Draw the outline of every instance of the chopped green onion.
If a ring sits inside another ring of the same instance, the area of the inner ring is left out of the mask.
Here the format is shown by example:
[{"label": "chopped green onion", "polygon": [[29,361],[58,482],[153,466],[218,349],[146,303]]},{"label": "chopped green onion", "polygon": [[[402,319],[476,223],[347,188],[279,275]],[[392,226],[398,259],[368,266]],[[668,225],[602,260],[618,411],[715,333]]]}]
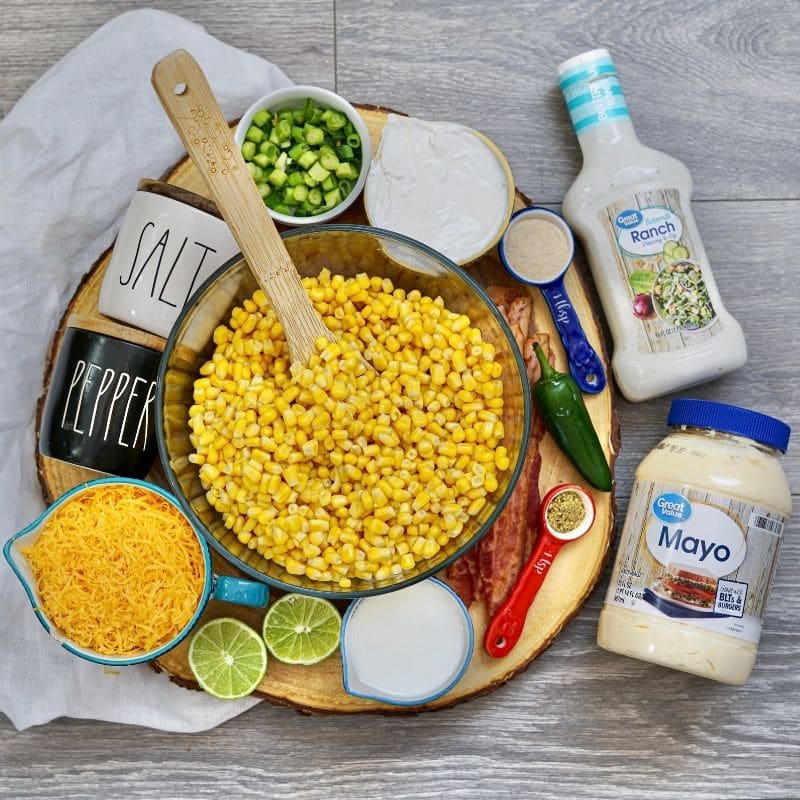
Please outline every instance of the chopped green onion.
[{"label": "chopped green onion", "polygon": [[259,153],[267,155],[271,163],[274,163],[279,154],[279,149],[275,145],[275,144],[269,141],[263,141],[259,147]]},{"label": "chopped green onion", "polygon": [[343,128],[347,121],[346,115],[335,111],[326,122],[327,128],[331,131],[335,131]]},{"label": "chopped green onion", "polygon": [[311,98],[306,98],[300,108],[262,109],[255,114],[247,130],[241,153],[266,205],[277,212],[292,216],[304,217],[323,213],[335,207],[352,192],[363,165],[362,143],[352,121],[343,112],[317,107]]},{"label": "chopped green onion", "polygon": [[309,149],[302,153],[297,159],[299,166],[305,170],[311,167],[319,158],[317,152]]},{"label": "chopped green onion", "polygon": [[270,114],[266,109],[262,109],[254,115],[252,120],[252,124],[260,128],[262,128],[269,122],[270,118]]},{"label": "chopped green onion", "polygon": [[256,164],[252,162],[247,162],[247,167],[249,172],[251,176],[257,183],[261,181],[263,177],[264,173],[262,168]]},{"label": "chopped green onion", "polygon": [[323,146],[320,150],[320,164],[326,169],[330,171],[335,171],[340,164],[339,160],[332,148]]},{"label": "chopped green onion", "polygon": [[336,176],[341,179],[355,181],[358,177],[358,171],[351,163],[345,162],[339,165],[336,170]]},{"label": "chopped green onion", "polygon": [[338,158],[343,161],[348,161],[354,157],[353,149],[348,143],[343,145],[337,145],[336,151]]},{"label": "chopped green onion", "polygon": [[267,180],[272,184],[277,187],[282,187],[286,182],[288,178],[287,174],[283,170],[279,168],[275,168],[270,174]]},{"label": "chopped green onion", "polygon": [[251,125],[248,129],[245,138],[248,141],[255,142],[253,143],[258,144],[262,142],[264,138],[264,133],[261,128]]},{"label": "chopped green onion", "polygon": [[305,129],[305,141],[311,146],[317,146],[323,144],[324,135],[323,130],[312,125],[306,124]]},{"label": "chopped green onion", "polygon": [[289,157],[294,161],[298,161],[301,155],[305,152],[310,151],[310,146],[302,140],[292,147],[288,152]]},{"label": "chopped green onion", "polygon": [[277,134],[281,142],[285,142],[291,138],[292,120],[283,118],[285,119],[279,119],[277,126],[276,125]]},{"label": "chopped green onion", "polygon": [[325,194],[325,205],[327,208],[331,208],[337,205],[342,201],[342,197],[338,187],[330,191]]},{"label": "chopped green onion", "polygon": [[322,182],[328,178],[331,173],[323,167],[318,161],[312,165],[308,171],[309,176],[318,182]]}]

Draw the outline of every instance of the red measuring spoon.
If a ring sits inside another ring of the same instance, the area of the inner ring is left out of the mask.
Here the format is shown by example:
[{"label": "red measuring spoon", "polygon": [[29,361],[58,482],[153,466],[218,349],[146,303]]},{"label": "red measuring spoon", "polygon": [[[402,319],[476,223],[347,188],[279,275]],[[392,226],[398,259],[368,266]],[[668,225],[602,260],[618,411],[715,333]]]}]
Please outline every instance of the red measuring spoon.
[{"label": "red measuring spoon", "polygon": [[[535,547],[524,566],[508,597],[489,623],[484,640],[484,647],[491,656],[498,658],[508,655],[517,643],[524,627],[528,610],[545,579],[551,565],[563,545],[578,538],[588,532],[594,521],[596,512],[593,497],[582,487],[575,484],[562,484],[551,490],[545,497],[540,507],[539,520],[539,536]],[[552,528],[547,519],[547,510],[557,496],[568,491],[576,492],[584,505],[584,518],[575,528],[567,532],[561,532]]]}]

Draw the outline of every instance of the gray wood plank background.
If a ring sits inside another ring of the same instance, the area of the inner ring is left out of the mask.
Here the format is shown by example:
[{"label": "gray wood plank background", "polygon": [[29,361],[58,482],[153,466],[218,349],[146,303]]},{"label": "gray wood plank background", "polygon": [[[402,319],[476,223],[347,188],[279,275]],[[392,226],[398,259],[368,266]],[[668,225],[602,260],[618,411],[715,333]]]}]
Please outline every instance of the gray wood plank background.
[{"label": "gray wood plank background", "polygon": [[[151,4],[196,21],[221,39],[278,63],[293,80],[335,88],[351,100],[387,105],[421,117],[457,120],[484,131],[505,151],[520,189],[539,202],[557,204],[579,169],[579,153],[556,84],[555,68],[562,59],[595,46],[608,46],[615,56],[637,131],[644,142],[680,157],[694,174],[697,216],[723,297],[748,337],[750,359],[746,369],[691,394],[761,409],[800,427],[800,345],[796,259],[800,246],[800,170],[796,140],[800,125],[800,4],[793,0],[703,2],[699,0],[524,2],[513,5],[487,0],[303,0],[198,2],[178,0]],[[594,644],[605,581],[554,645],[527,672],[496,692],[450,711],[408,718],[305,717],[263,704],[216,730],[190,737],[87,721],[63,720],[21,734],[0,719],[0,798],[197,798],[201,797],[342,798],[526,797],[563,798],[777,798],[800,798],[800,685],[797,674],[800,616],[800,557],[795,514],[784,544],[756,670],[747,686],[735,689],[602,652]],[[0,18],[0,114],[6,114],[29,84],[95,28],[136,3],[69,0],[5,0]],[[669,397],[638,406],[619,399],[623,449],[616,469],[621,520],[637,462],[662,435]],[[795,441],[784,461],[797,502],[800,468]]]}]

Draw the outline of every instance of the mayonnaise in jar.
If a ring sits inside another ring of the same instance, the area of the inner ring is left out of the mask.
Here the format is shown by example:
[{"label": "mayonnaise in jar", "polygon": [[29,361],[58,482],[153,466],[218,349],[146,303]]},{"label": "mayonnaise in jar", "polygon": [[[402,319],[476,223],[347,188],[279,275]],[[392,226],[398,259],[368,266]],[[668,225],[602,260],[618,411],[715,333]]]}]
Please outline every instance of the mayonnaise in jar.
[{"label": "mayonnaise in jar", "polygon": [[743,684],[754,666],[768,596],[785,524],[791,513],[791,492],[777,456],[787,448],[790,430],[783,421],[752,411],[711,401],[680,399],[673,401],[667,421],[673,430],[645,457],[638,468],[605,603],[599,621],[597,644],[604,649],[732,684]]}]

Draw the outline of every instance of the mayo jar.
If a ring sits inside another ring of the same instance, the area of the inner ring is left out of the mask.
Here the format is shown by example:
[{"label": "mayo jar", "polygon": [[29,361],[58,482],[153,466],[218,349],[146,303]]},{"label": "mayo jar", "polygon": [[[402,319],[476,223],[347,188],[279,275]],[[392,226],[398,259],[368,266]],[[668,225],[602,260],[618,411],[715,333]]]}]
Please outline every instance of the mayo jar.
[{"label": "mayo jar", "polygon": [[785,524],[792,511],[791,492],[778,458],[787,448],[790,430],[784,422],[754,411],[704,400],[680,399],[673,401],[667,421],[673,430],[645,457],[638,468],[605,603],[600,615],[597,642],[604,649],[732,684],[742,684],[748,679],[755,661],[768,596]]}]

